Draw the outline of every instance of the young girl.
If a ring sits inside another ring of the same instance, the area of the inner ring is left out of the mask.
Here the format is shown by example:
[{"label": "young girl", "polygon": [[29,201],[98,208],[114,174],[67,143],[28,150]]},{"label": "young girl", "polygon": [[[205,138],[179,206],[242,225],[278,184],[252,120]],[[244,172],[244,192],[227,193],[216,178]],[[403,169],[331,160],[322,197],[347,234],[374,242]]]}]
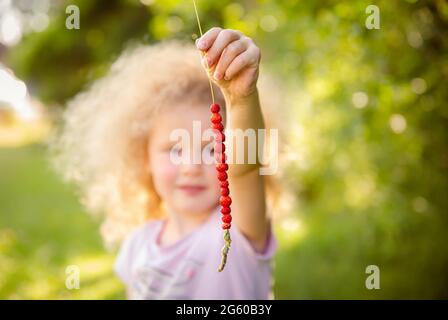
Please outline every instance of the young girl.
[{"label": "young girl", "polygon": [[[124,238],[113,269],[126,285],[129,299],[272,299],[272,260],[276,247],[276,242],[267,213],[265,179],[259,172],[260,164],[230,164],[228,170],[233,222],[230,231],[232,242],[226,266],[222,272],[217,272],[223,244],[219,201],[220,187],[216,174],[215,164],[184,162],[175,165],[172,160],[173,150],[178,147],[170,134],[181,128],[194,137],[194,123],[199,124],[202,132],[210,127],[210,111],[211,97],[207,75],[212,76],[216,103],[220,104],[227,129],[262,129],[264,125],[257,91],[260,51],[253,41],[238,31],[218,28],[213,28],[196,41],[196,47],[174,41],[148,46],[141,46],[125,52],[113,65],[109,74],[95,83],[89,90],[76,96],[69,104],[65,116],[63,130],[56,144],[58,155],[57,161],[66,178],[77,183],[80,187],[83,202],[91,212],[106,212],[106,219],[102,226],[102,233],[108,243]],[[202,141],[201,156],[213,156],[213,150],[206,149],[210,141]],[[176,150],[179,154],[198,151],[192,150]],[[232,148],[231,142],[226,142],[226,148]]]}]

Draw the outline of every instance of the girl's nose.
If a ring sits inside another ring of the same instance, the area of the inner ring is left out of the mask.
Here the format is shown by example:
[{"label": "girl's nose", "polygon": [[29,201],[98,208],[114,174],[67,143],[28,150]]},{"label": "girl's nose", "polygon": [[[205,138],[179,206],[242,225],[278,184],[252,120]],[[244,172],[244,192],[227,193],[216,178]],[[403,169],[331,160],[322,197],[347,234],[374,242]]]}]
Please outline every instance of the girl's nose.
[{"label": "girl's nose", "polygon": [[190,162],[181,165],[181,172],[186,175],[191,175],[191,176],[195,175],[199,175],[201,172],[201,164],[196,164],[192,162]]},{"label": "girl's nose", "polygon": [[202,163],[201,165],[202,160],[200,152],[196,152],[196,154],[194,154],[195,150],[190,150],[190,153],[187,155],[185,155],[186,157],[185,161],[181,164],[181,171],[186,174],[190,174],[193,175],[198,174],[201,172],[202,168],[201,169]]}]

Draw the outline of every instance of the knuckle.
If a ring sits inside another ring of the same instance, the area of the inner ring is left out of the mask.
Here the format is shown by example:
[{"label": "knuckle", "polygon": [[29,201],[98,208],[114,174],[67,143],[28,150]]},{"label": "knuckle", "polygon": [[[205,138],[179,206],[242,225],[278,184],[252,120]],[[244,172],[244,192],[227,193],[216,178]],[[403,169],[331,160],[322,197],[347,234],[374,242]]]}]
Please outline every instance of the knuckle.
[{"label": "knuckle", "polygon": [[249,45],[250,45],[254,44],[253,40],[249,37],[244,35],[242,38],[242,40],[248,44]]},{"label": "knuckle", "polygon": [[222,37],[227,39],[232,38],[233,34],[233,32],[231,30],[227,29],[226,29],[222,31],[221,32]]},{"label": "knuckle", "polygon": [[254,54],[252,54],[247,58],[246,63],[247,61],[247,65],[253,65],[257,64],[258,60],[258,56]]},{"label": "knuckle", "polygon": [[242,55],[238,61],[237,66],[238,64],[238,67],[245,65],[248,61],[248,58],[244,55]]},{"label": "knuckle", "polygon": [[219,27],[212,27],[210,30],[210,32],[218,32],[219,30],[219,32],[223,29]]},{"label": "knuckle", "polygon": [[253,46],[251,50],[253,51],[252,55],[257,62],[260,59],[261,55],[261,51],[259,47],[255,46]]},{"label": "knuckle", "polygon": [[228,45],[227,49],[229,53],[233,54],[237,54],[240,50],[240,45],[242,44],[240,44],[235,41]]},{"label": "knuckle", "polygon": [[227,29],[230,31],[235,35],[239,37],[243,37],[244,35],[241,31],[234,29]]}]

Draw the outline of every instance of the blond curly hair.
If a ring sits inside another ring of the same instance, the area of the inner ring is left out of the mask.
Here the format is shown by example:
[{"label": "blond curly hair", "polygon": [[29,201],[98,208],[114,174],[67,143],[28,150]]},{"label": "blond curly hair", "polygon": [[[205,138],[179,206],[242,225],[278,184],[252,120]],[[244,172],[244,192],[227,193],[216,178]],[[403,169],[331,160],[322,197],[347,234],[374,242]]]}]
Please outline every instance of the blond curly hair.
[{"label": "blond curly hair", "polygon": [[[90,213],[105,213],[105,219],[101,227],[101,233],[107,245],[118,244],[132,229],[148,220],[161,218],[164,214],[162,201],[155,191],[150,175],[145,168],[147,149],[151,119],[160,112],[180,103],[191,103],[208,107],[211,101],[209,84],[206,73],[201,65],[199,52],[193,45],[173,40],[152,45],[141,45],[125,51],[112,66],[108,74],[95,82],[84,92],[80,93],[67,104],[62,123],[51,145],[53,162],[57,170],[62,174],[66,181],[73,182],[79,187],[81,201]],[[225,108],[225,101],[218,87],[214,85],[215,101]]]}]

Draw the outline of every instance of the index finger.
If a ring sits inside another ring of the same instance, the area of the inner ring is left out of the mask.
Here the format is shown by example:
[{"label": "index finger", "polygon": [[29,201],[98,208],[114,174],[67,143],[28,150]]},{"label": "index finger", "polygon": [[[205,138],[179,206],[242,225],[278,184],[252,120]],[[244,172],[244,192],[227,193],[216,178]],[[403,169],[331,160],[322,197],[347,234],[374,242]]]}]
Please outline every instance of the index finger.
[{"label": "index finger", "polygon": [[197,48],[203,51],[206,51],[212,46],[218,35],[222,30],[223,29],[218,27],[214,27],[209,30],[200,38],[199,39],[196,44]]}]

